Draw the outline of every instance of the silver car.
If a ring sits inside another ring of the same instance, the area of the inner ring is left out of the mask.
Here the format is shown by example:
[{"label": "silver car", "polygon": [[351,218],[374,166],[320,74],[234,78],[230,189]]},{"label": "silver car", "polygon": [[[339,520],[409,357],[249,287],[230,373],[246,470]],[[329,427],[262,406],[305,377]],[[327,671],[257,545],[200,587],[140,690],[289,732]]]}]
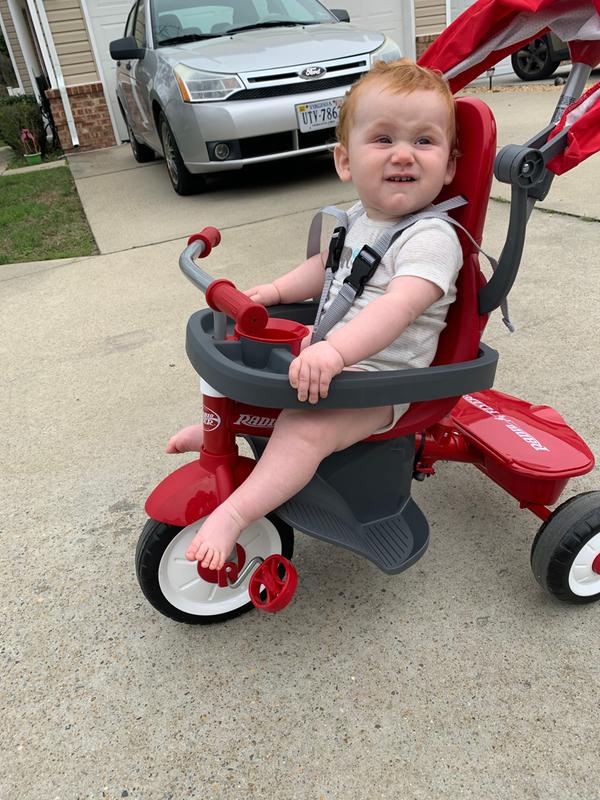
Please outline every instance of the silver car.
[{"label": "silver car", "polygon": [[330,11],[315,0],[137,0],[128,16],[124,38],[111,42],[110,53],[117,62],[117,96],[128,130],[135,159],[148,162],[158,153],[164,155],[173,187],[178,194],[190,194],[204,187],[207,173],[241,168],[245,165],[323,151],[331,146],[341,103],[348,87],[377,60],[393,60],[401,56],[397,44],[382,34],[354,28],[344,10]]}]

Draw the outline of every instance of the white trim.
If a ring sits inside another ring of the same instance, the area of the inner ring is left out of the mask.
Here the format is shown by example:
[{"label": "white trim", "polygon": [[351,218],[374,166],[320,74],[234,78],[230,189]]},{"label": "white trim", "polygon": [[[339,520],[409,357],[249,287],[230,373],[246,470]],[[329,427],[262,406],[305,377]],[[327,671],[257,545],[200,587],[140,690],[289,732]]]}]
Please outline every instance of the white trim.
[{"label": "white trim", "polygon": [[[2,30],[3,37],[6,44],[9,55],[15,76],[17,79],[19,87],[25,93],[25,88],[22,81],[15,57],[5,25],[2,15],[0,13],[0,27]],[[12,14],[9,7],[9,12],[12,18]],[[35,85],[32,80],[32,85]],[[17,37],[18,39],[18,32]]]},{"label": "white trim", "polygon": [[94,29],[89,15],[88,0],[80,0],[80,4],[83,12],[94,57],[96,64],[96,69],[102,85],[106,104],[110,117],[116,144],[121,144],[121,138],[110,100],[101,60],[94,32]]},{"label": "white trim", "polygon": [[[73,147],[79,147],[79,139],[59,60],[46,12],[42,0],[27,0],[28,6],[38,34],[38,41],[43,54],[45,49],[53,74],[53,87],[58,88],[63,104],[67,124],[71,138]],[[40,29],[41,36],[37,31],[41,28],[43,33]]]},{"label": "white trim", "polygon": [[445,26],[447,27],[452,21],[452,0],[446,0],[445,5],[446,21]]},{"label": "white trim", "polygon": [[48,77],[51,87],[56,87],[56,79],[52,62],[48,50],[37,12],[33,0],[26,0],[29,10],[37,41]]},{"label": "white trim", "polygon": [[9,12],[12,18],[19,43],[23,55],[33,91],[39,103],[41,100],[32,65],[34,63],[39,63],[35,52],[32,45],[29,31],[26,26],[22,13],[22,8],[13,0],[7,0]]},{"label": "white trim", "polygon": [[414,60],[416,57],[416,26],[415,7],[414,0],[400,0],[401,12],[401,19],[404,20],[403,31],[404,42],[402,44],[402,52],[404,56]]}]

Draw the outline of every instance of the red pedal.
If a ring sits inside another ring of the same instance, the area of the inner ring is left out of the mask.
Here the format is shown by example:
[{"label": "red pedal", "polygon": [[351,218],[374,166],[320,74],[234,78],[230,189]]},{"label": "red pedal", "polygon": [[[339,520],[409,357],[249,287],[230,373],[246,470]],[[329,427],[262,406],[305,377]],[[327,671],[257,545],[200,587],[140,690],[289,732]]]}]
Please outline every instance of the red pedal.
[{"label": "red pedal", "polygon": [[[249,585],[249,595],[252,602],[257,609],[272,613],[280,611],[288,605],[294,594],[298,580],[297,571],[291,562],[283,556],[275,554],[266,559],[252,575]],[[265,598],[261,597],[261,586],[264,590]]]}]

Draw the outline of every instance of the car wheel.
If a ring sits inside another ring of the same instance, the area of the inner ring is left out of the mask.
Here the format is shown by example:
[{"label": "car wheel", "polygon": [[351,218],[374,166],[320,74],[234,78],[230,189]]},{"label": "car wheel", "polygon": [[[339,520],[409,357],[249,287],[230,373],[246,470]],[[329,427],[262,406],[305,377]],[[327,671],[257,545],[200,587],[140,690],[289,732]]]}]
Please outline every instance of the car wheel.
[{"label": "car wheel", "polygon": [[129,136],[129,139],[133,155],[137,162],[142,163],[153,161],[155,157],[155,151],[151,148],[139,142],[135,136],[128,121],[126,119],[126,124]]},{"label": "car wheel", "polygon": [[511,57],[511,63],[514,71],[518,77],[525,81],[541,80],[549,77],[555,72],[561,62],[552,58],[549,42],[547,36],[542,36],[528,43],[525,47],[514,53]]},{"label": "car wheel", "polygon": [[164,114],[161,113],[159,120],[159,130],[165,159],[170,180],[175,191],[181,195],[189,195],[200,191],[206,186],[206,182],[203,176],[190,173],[187,169],[181,155],[174,136]]}]

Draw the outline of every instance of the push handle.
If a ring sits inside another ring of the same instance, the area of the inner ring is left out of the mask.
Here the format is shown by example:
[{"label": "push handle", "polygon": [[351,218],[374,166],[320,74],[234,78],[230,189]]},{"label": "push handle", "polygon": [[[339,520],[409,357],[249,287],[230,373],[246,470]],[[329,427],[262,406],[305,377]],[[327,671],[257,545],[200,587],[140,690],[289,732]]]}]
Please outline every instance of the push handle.
[{"label": "push handle", "polygon": [[265,306],[253,301],[246,295],[237,289],[233,283],[226,279],[218,279],[211,282],[206,291],[206,300],[209,307],[216,311],[220,311],[235,320],[237,328],[241,333],[256,334],[264,330],[269,318]]}]

